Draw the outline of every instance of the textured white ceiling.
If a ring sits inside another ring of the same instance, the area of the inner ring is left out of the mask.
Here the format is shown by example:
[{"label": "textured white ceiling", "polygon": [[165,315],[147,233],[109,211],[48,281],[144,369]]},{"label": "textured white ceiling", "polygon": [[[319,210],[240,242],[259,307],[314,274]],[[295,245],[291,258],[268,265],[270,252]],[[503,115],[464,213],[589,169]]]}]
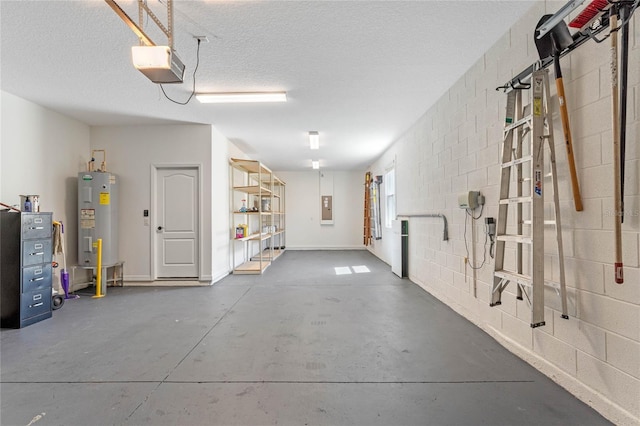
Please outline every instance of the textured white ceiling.
[{"label": "textured white ceiling", "polygon": [[[194,99],[184,107],[165,100],[158,87],[131,66],[130,49],[138,40],[106,3],[100,0],[66,1],[0,1],[0,5],[1,33],[1,88],[6,91],[75,118],[90,125],[108,125],[183,122],[212,124],[247,153],[276,170],[297,170],[310,168],[312,159],[319,159],[323,168],[337,170],[364,169],[437,100],[534,2],[528,1],[175,1],[175,49],[187,67],[184,85],[164,85],[169,96],[185,101],[191,92],[196,55],[195,35],[206,35],[211,42],[201,45],[200,64],[196,77],[196,91],[287,91],[289,101],[284,104],[202,105]],[[310,152],[306,135],[311,129],[321,133],[321,150]],[[137,20],[136,2],[120,0],[119,4]],[[162,19],[166,16],[164,6],[156,0],[147,0]],[[149,22],[147,29],[156,43],[165,42]]]}]

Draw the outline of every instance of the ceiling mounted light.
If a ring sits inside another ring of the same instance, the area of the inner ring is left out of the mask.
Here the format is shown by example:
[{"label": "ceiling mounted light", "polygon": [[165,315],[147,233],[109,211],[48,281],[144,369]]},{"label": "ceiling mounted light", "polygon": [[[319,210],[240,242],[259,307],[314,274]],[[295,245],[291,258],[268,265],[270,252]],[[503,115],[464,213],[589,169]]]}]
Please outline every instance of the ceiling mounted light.
[{"label": "ceiling mounted light", "polygon": [[316,170],[319,169],[319,161],[314,161],[316,160],[312,161],[312,168]]},{"label": "ceiling mounted light", "polygon": [[231,92],[229,93],[202,93],[196,94],[196,98],[202,103],[245,103],[268,102],[286,102],[286,92]]},{"label": "ceiling mounted light", "polygon": [[319,133],[316,131],[310,131],[309,134],[310,149],[315,150],[319,149]]}]

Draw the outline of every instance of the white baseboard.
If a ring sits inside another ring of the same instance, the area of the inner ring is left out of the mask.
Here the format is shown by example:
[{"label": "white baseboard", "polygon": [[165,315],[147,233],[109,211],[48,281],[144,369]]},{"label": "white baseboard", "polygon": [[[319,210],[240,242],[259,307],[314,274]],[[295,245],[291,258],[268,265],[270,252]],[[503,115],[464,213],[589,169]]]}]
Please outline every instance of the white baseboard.
[{"label": "white baseboard", "polygon": [[194,280],[167,280],[145,281],[127,281],[125,278],[125,287],[135,287],[133,286],[141,287],[188,287],[211,286],[211,280],[204,281]]},{"label": "white baseboard", "polygon": [[286,250],[343,250],[364,250],[366,249],[364,245],[358,246],[287,246]]},{"label": "white baseboard", "polygon": [[125,275],[124,278],[125,283],[132,282],[139,282],[137,281],[143,282],[147,281],[145,282],[153,281],[150,275]]},{"label": "white baseboard", "polygon": [[212,284],[211,276],[205,276],[200,279],[161,279],[153,280],[150,275],[124,275],[124,286],[153,286],[157,287],[176,286],[208,286]]}]

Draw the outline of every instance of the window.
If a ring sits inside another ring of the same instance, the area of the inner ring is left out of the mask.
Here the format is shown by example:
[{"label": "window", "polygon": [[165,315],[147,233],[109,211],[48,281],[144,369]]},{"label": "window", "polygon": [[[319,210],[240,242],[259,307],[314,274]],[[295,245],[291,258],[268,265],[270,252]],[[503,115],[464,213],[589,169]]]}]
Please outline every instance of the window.
[{"label": "window", "polygon": [[385,198],[386,202],[385,225],[388,229],[391,227],[391,221],[396,219],[396,210],[395,187],[395,169],[391,168],[384,176]]}]

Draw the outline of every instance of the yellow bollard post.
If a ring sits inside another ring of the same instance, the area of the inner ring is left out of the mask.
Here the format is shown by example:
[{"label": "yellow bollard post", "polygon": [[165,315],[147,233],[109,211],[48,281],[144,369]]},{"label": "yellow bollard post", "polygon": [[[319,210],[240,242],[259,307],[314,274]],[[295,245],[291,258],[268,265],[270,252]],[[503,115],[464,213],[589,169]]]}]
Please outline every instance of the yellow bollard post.
[{"label": "yellow bollard post", "polygon": [[102,239],[97,239],[97,262],[96,285],[96,295],[91,298],[100,298],[104,297],[102,290]]}]

